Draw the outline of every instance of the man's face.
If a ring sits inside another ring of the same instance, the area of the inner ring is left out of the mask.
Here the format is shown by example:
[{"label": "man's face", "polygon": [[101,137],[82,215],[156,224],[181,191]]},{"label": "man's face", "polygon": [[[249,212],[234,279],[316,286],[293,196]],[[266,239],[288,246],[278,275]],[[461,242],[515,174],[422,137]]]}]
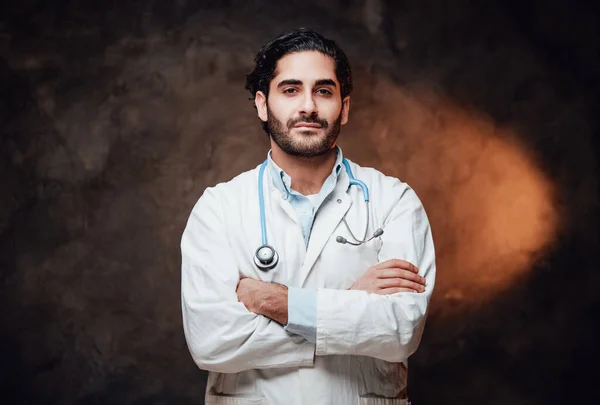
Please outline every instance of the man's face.
[{"label": "man's face", "polygon": [[335,64],[331,58],[319,52],[311,51],[288,54],[280,59],[273,79],[270,84],[268,100],[264,98],[264,94],[258,91],[256,100],[259,117],[268,123],[269,132],[274,142],[285,152],[291,155],[309,157],[323,155],[335,145],[341,126],[347,122],[349,103],[349,98],[341,99],[340,86],[335,73]]}]

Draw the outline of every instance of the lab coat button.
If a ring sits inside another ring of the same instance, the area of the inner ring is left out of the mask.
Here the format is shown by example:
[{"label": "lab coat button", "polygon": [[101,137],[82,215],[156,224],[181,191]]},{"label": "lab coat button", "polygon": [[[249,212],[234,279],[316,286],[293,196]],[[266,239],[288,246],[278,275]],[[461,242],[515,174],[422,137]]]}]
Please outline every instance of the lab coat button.
[{"label": "lab coat button", "polygon": [[339,203],[342,203],[342,200],[341,199],[337,199],[338,204]]}]

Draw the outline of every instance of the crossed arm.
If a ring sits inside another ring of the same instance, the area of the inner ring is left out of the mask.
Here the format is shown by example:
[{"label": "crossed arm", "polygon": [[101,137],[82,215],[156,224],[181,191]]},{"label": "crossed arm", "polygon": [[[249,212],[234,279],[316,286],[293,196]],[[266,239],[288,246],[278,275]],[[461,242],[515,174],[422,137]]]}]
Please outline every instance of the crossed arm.
[{"label": "crossed arm", "polygon": [[[421,293],[425,291],[426,279],[418,274],[419,270],[409,262],[398,259],[390,259],[368,269],[349,289],[363,291],[374,294],[386,295],[404,292]],[[283,325],[288,324],[288,290],[286,286],[276,283],[265,282],[249,278],[242,278],[238,284],[236,291],[239,301],[243,303],[248,310],[259,315],[265,316]]]},{"label": "crossed arm", "polygon": [[[208,189],[194,208],[182,237],[182,308],[184,332],[193,359],[200,368],[211,371],[233,373],[251,369],[279,367],[312,366],[315,355],[358,355],[374,357],[393,362],[403,361],[415,351],[420,340],[435,279],[435,261],[429,224],[420,202],[412,190],[407,187],[386,219],[379,265],[368,270],[350,290],[317,289],[317,335],[316,344],[285,330],[281,325],[287,323],[287,287],[279,285],[244,279],[241,283],[235,259],[222,248],[228,244],[227,236],[223,230],[225,222],[222,211],[222,203],[214,189]],[[416,289],[421,279],[414,277],[414,284],[398,285],[394,280],[402,277],[383,277],[393,271],[406,270],[409,262],[418,267],[416,276],[425,278],[425,291],[415,293],[402,290],[395,292],[388,288],[405,288]],[[390,267],[390,259],[403,258]]]}]

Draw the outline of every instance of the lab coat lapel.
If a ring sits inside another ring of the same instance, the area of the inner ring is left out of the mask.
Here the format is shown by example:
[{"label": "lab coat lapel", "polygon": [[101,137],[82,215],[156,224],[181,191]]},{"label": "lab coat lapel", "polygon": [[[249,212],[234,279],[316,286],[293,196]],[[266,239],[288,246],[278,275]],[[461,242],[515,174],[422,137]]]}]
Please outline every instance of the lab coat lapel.
[{"label": "lab coat lapel", "polygon": [[349,178],[343,170],[339,177],[335,188],[329,197],[324,202],[316,216],[313,225],[305,259],[301,268],[300,281],[300,285],[303,286],[314,264],[323,250],[325,246],[330,240],[334,241],[335,237],[334,232],[344,216],[352,205],[352,201],[347,192],[349,185]]}]

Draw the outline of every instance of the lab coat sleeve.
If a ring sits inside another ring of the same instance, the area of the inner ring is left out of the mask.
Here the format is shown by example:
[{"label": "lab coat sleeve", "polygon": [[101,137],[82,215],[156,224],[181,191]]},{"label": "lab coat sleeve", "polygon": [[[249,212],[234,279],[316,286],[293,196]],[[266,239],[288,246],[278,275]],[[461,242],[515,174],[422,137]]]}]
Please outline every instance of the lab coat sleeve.
[{"label": "lab coat sleeve", "polygon": [[191,354],[198,367],[205,370],[226,373],[235,373],[250,369],[303,366],[312,366],[314,359],[315,345],[300,336],[290,334],[279,324],[265,317],[248,311],[242,302],[238,302],[236,290],[240,278],[236,260],[232,256],[224,220],[221,200],[213,188],[208,188],[192,211],[182,237],[181,245],[182,259],[182,312],[185,337]]},{"label": "lab coat sleeve", "polygon": [[422,204],[412,189],[399,181],[391,188],[389,195],[400,195],[384,221],[384,233],[381,237],[382,245],[379,255],[379,263],[395,258],[406,260],[419,268],[419,274],[426,278],[426,291],[421,293],[413,293],[403,292],[391,295],[370,294],[364,291],[346,290],[319,289],[317,293],[317,338],[316,355],[358,355],[372,357],[392,362],[405,361],[417,348],[421,338],[428,310],[428,306],[434,286],[436,267],[433,240],[428,220]]}]

